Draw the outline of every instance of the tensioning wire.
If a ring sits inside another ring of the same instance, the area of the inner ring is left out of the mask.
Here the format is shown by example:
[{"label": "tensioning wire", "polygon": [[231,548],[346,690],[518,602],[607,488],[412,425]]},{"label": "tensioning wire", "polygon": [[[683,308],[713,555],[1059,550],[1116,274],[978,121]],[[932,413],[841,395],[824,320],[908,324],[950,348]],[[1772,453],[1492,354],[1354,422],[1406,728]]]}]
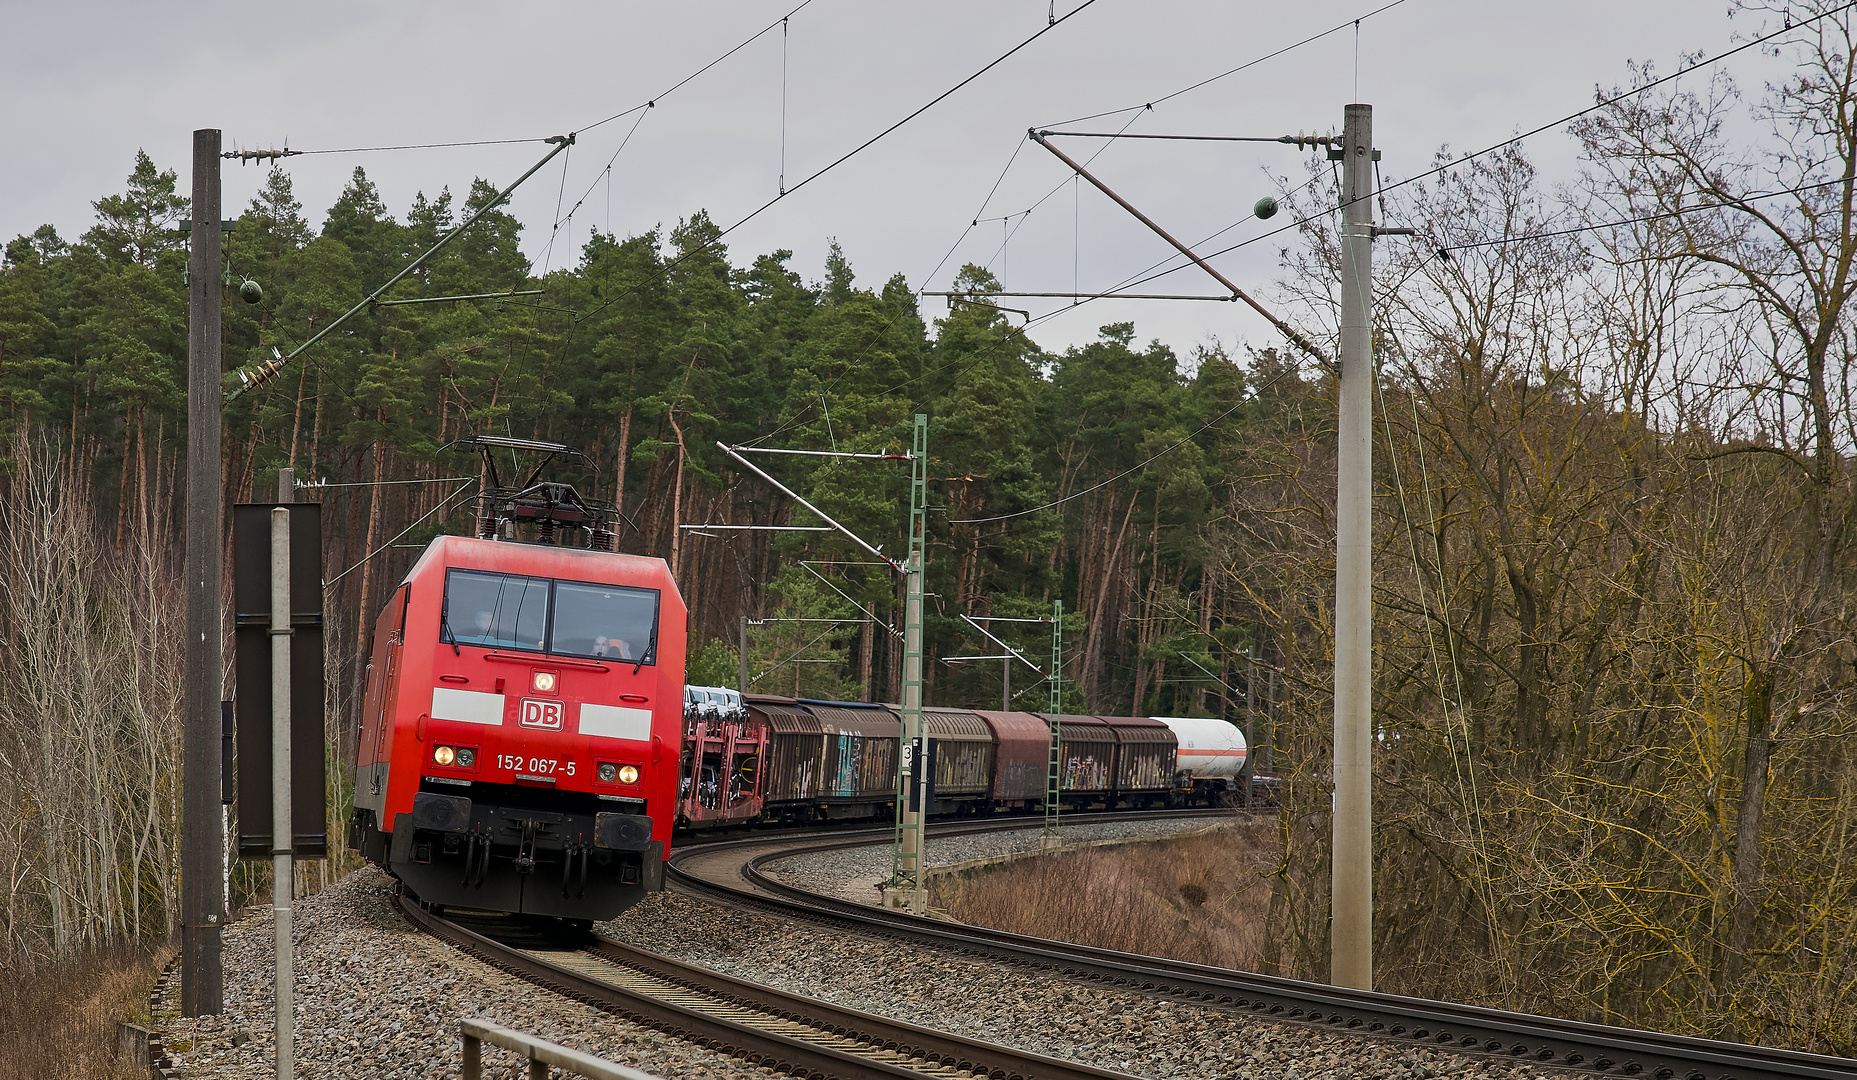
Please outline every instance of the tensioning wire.
[{"label": "tensioning wire", "polygon": [[[571,218],[598,187],[603,177],[607,184],[607,212],[608,232],[611,233],[610,214],[611,176],[612,167],[650,111],[649,107],[643,107],[638,111],[638,117],[610,158],[603,170],[595,175],[594,179],[587,189],[568,212],[567,217]],[[556,227],[558,228],[561,221],[558,204]],[[564,171],[563,184],[566,180]]]},{"label": "tensioning wire", "polygon": [[365,564],[376,555],[390,547],[399,540],[407,535],[472,484],[477,482],[477,478],[466,478],[465,482],[444,495],[438,502],[399,533],[372,551],[365,554],[363,558],[347,567],[326,582],[324,587],[328,588],[333,586],[349,573]]},{"label": "tensioning wire", "polygon": [[412,144],[316,150],[304,150],[290,151],[290,156],[303,156],[321,154],[333,154],[409,150],[531,143],[539,143],[549,141],[541,136],[533,138],[524,138],[452,142],[425,144]]},{"label": "tensioning wire", "polygon": [[1403,4],[1407,0],[1392,0],[1382,6],[1357,17],[1278,49],[1214,76],[1145,103],[1069,119],[1041,127],[1057,127],[1137,110],[1149,110],[1155,106],[1193,91],[1353,26],[1357,28],[1361,21]]},{"label": "tensioning wire", "polygon": [[[1029,139],[1023,138],[1015,140],[1015,148],[1005,167],[1001,172],[982,204],[968,226],[931,273],[921,279],[922,285],[916,292],[920,294],[933,281],[934,277],[958,249],[960,245],[977,225],[984,220],[990,221],[996,219],[978,217],[990,203],[1011,167]],[[1017,213],[1027,215],[1051,198],[1067,181],[1063,181],[1025,210]],[[1083,163],[1086,167],[1097,159],[1111,144],[1106,142],[1100,147]],[[1139,112],[1132,118],[1116,133],[1118,137],[1135,123],[1144,113]],[[1005,215],[1009,217],[1017,215]],[[1021,226],[1025,223],[1021,221]],[[1018,230],[1014,229],[1014,234]]]}]

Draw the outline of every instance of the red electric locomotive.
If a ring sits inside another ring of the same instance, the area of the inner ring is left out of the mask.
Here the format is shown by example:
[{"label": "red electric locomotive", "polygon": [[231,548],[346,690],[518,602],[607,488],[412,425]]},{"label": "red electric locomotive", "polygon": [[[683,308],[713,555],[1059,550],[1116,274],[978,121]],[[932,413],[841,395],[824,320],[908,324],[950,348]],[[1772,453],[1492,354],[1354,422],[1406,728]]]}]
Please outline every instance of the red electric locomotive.
[{"label": "red electric locomotive", "polygon": [[[376,623],[358,744],[353,844],[425,902],[589,921],[612,917],[661,886],[677,792],[686,633],[686,608],[663,560],[615,553],[609,511],[581,500],[568,485],[533,482],[541,466],[512,491],[497,488],[491,462],[492,490],[482,498],[477,537],[440,536],[429,545],[384,607]],[[526,440],[480,437],[465,441],[486,451],[504,447],[558,454],[568,448]]]}]

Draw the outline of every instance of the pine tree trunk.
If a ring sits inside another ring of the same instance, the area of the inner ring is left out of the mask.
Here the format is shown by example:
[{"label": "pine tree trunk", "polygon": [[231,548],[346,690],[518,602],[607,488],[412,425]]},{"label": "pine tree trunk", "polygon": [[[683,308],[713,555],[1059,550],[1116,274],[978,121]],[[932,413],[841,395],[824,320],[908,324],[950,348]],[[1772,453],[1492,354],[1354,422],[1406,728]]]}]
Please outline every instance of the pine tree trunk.
[{"label": "pine tree trunk", "polygon": [[119,486],[115,535],[115,547],[120,550],[124,543],[129,505],[129,485],[132,472],[130,462],[128,428],[133,427],[138,410],[132,405],[126,418],[125,441],[123,460],[119,475]]},{"label": "pine tree trunk", "polygon": [[1083,675],[1084,691],[1087,707],[1097,708],[1101,666],[1107,632],[1108,602],[1112,581],[1127,534],[1137,499],[1132,497],[1113,540],[1106,544],[1096,580],[1095,601],[1089,610],[1083,660],[1084,668]]},{"label": "pine tree trunk", "polygon": [[666,416],[675,435],[678,450],[673,489],[669,540],[670,544],[670,568],[673,581],[679,580],[682,535],[681,522],[686,452],[683,430],[676,420],[673,410]]},{"label": "pine tree trunk", "polygon": [[310,475],[315,476],[320,459],[319,454],[320,437],[323,417],[322,380],[319,372],[318,383],[312,427],[312,438],[308,463]]},{"label": "pine tree trunk", "polygon": [[626,475],[628,465],[630,434],[633,416],[633,411],[629,406],[622,415],[620,423],[615,482],[614,506],[616,515],[624,516]]},{"label": "pine tree trunk", "polygon": [[[359,558],[367,560],[360,568],[361,579],[354,641],[358,657],[367,640],[373,564],[368,558],[374,547],[378,525],[379,485],[383,475],[384,455],[382,444],[378,439],[373,442],[374,459],[373,486],[368,489],[367,533]],[[354,663],[350,706],[356,705],[362,699],[365,662]]]},{"label": "pine tree trunk", "polygon": [[300,436],[301,422],[306,389],[308,369],[306,365],[300,372],[299,387],[296,396],[288,460],[290,470],[295,470]]}]

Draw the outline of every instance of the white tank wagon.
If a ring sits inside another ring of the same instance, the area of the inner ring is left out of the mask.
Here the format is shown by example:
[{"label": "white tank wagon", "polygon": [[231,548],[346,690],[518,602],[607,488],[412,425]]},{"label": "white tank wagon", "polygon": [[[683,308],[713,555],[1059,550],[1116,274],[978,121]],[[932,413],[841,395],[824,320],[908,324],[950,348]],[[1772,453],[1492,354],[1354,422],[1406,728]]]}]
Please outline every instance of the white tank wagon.
[{"label": "white tank wagon", "polygon": [[1210,804],[1234,802],[1240,798],[1248,749],[1243,733],[1236,725],[1215,718],[1154,717],[1173,732],[1177,741],[1175,764],[1175,790],[1181,798],[1195,802],[1204,801]]}]

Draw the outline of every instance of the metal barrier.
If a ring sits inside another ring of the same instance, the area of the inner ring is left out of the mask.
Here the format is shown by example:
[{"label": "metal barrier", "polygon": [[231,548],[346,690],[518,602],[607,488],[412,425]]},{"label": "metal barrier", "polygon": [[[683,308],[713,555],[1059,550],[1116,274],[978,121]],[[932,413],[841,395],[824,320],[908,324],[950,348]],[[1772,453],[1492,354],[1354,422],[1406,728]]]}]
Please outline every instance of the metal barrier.
[{"label": "metal barrier", "polygon": [[527,1057],[529,1064],[529,1080],[548,1080],[550,1066],[558,1066],[570,1073],[598,1080],[661,1080],[655,1076],[552,1043],[482,1020],[465,1018],[460,1020],[459,1027],[463,1043],[462,1080],[482,1080],[481,1043],[488,1042]]}]

